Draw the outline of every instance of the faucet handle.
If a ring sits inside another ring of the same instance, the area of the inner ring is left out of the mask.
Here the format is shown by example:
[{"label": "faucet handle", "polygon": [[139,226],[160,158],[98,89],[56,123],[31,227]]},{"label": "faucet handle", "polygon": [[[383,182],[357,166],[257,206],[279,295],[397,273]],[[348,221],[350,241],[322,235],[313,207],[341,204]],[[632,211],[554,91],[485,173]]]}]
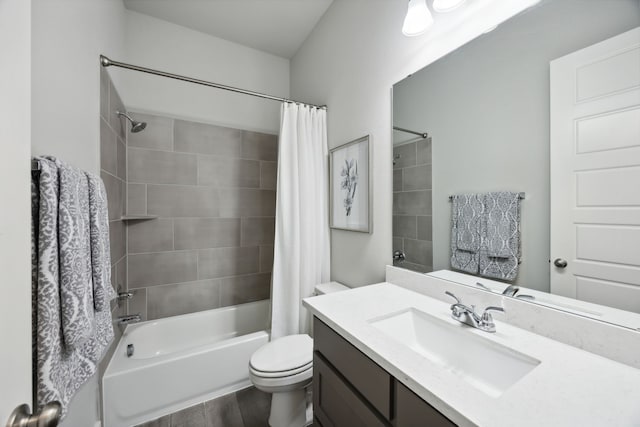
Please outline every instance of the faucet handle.
[{"label": "faucet handle", "polygon": [[482,322],[489,324],[493,323],[493,319],[491,313],[489,312],[494,311],[505,312],[504,308],[500,307],[492,306],[488,306],[490,307],[486,307],[483,313],[481,318]]},{"label": "faucet handle", "polygon": [[495,332],[496,330],[495,324],[492,316],[490,312],[495,311],[506,312],[502,307],[488,306],[484,311],[481,317],[480,324],[480,329],[489,332]]},{"label": "faucet handle", "polygon": [[445,294],[455,299],[456,300],[456,304],[460,304],[461,302],[461,300],[451,292],[449,291],[445,291]]}]

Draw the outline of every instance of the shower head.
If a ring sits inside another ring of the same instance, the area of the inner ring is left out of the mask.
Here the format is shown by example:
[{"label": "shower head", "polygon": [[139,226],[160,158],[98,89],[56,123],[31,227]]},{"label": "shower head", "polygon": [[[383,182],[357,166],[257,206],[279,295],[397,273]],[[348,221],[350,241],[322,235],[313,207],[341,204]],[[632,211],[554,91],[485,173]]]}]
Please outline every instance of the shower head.
[{"label": "shower head", "polygon": [[141,122],[133,120],[132,118],[125,113],[119,111],[115,111],[118,116],[122,116],[129,120],[131,123],[131,131],[132,133],[136,133],[141,131],[145,129],[147,124],[146,122]]}]

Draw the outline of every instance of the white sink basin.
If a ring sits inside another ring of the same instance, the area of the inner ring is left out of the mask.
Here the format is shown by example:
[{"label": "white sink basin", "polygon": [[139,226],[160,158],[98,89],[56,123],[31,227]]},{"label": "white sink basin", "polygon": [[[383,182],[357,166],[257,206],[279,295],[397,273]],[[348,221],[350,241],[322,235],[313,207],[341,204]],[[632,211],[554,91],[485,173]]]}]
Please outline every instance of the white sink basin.
[{"label": "white sink basin", "polygon": [[535,368],[540,361],[472,333],[468,331],[469,326],[448,323],[424,312],[412,308],[380,318],[369,320],[370,324],[391,338],[409,347],[414,351],[458,376],[472,386],[492,397],[497,397]]}]

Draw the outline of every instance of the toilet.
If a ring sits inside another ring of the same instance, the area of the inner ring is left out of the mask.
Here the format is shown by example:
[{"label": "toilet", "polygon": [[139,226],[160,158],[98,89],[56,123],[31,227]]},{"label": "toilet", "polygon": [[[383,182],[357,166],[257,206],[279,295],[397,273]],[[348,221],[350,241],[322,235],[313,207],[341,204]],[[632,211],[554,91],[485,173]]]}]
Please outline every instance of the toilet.
[{"label": "toilet", "polygon": [[[264,345],[253,354],[250,360],[249,367],[250,379],[256,388],[272,395],[269,423],[270,427],[302,427],[311,423],[311,417],[307,416],[307,393],[307,388],[311,384],[313,373],[312,363],[313,357],[313,340],[308,334],[299,334],[278,338]],[[315,286],[315,295],[321,295],[349,289],[348,287],[336,282],[331,282]]]}]

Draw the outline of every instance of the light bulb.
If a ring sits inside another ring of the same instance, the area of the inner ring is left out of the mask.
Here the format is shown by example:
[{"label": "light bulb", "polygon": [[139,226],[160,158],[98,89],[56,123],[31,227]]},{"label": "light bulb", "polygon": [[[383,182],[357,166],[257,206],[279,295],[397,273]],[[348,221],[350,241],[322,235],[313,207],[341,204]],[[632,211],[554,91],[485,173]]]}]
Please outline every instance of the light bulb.
[{"label": "light bulb", "polygon": [[466,0],[433,0],[433,9],[437,12],[448,12],[452,11],[462,5]]},{"label": "light bulb", "polygon": [[410,0],[409,3],[407,12],[402,29],[403,34],[406,36],[417,36],[424,33],[433,23],[433,18],[426,4],[426,0]]}]

